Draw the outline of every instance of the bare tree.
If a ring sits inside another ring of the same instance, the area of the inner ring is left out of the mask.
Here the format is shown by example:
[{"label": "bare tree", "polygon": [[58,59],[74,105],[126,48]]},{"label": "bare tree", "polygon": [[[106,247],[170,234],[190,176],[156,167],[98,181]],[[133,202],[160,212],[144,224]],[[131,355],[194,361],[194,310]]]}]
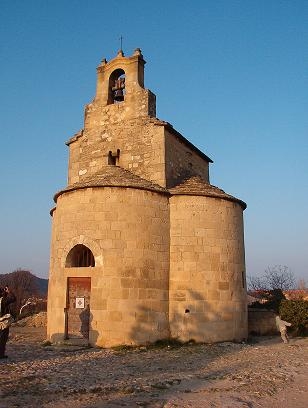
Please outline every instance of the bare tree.
[{"label": "bare tree", "polygon": [[273,267],[268,267],[265,272],[265,278],[268,285],[268,288],[271,290],[279,289],[283,291],[284,290],[289,290],[294,288],[295,286],[295,280],[294,276],[289,267],[280,265],[277,265]]},{"label": "bare tree", "polygon": [[249,276],[247,277],[248,285],[248,289],[255,292],[258,291],[265,291],[266,289],[266,284],[264,278],[262,277]]},{"label": "bare tree", "polygon": [[250,290],[258,291],[262,291],[275,290],[279,289],[282,291],[292,289],[295,287],[295,280],[294,276],[289,267],[280,265],[276,265],[272,267],[268,267],[265,271],[264,275],[260,277],[251,277],[253,276],[248,277],[248,286]]}]

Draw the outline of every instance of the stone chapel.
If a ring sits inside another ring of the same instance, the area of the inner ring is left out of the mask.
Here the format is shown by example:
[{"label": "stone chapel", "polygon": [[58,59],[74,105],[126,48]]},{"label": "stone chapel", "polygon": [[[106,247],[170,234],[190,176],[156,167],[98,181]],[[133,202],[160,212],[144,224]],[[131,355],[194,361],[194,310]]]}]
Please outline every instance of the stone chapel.
[{"label": "stone chapel", "polygon": [[240,341],[247,337],[247,318],[243,215],[246,204],[209,183],[209,166],[212,160],[191,143],[169,123],[156,117],[156,96],[144,86],[144,58],[139,48],[128,58],[121,49],[116,57],[108,62],[104,59],[98,67],[96,94],[92,102],[85,106],[84,128],[68,140],[69,156],[67,186],[54,195],[56,206],[51,210],[52,228],[48,300],[48,314],[47,335],[52,342],[68,341],[106,347],[123,344],[140,345],[171,338],[185,342],[191,340],[198,342]]}]

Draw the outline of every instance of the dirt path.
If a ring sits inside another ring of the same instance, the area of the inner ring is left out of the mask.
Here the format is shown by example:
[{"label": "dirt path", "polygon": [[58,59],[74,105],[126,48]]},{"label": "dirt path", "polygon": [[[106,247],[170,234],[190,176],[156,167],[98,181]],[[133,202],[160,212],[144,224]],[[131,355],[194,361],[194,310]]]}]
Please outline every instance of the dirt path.
[{"label": "dirt path", "polygon": [[128,350],[80,349],[69,347],[42,347],[41,343],[45,336],[45,328],[13,327],[7,349],[9,356],[8,360],[0,363],[0,408],[28,407],[61,408],[67,407],[82,408],[146,407],[155,408],[189,408],[226,407],[277,408],[283,406],[289,408],[306,408],[308,399],[308,339],[292,339],[290,345],[284,345],[278,337],[258,339],[258,343],[248,344],[225,343],[213,345],[188,345],[178,348],[167,347],[161,348],[141,348]]}]

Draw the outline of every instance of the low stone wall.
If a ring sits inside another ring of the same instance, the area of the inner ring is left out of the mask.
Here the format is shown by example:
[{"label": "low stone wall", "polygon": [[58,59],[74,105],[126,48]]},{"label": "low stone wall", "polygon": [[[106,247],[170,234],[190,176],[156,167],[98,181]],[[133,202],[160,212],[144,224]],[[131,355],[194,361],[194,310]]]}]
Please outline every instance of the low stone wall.
[{"label": "low stone wall", "polygon": [[264,309],[256,309],[248,308],[248,333],[252,335],[272,335],[278,333],[276,326],[275,319],[276,316],[274,312]]}]

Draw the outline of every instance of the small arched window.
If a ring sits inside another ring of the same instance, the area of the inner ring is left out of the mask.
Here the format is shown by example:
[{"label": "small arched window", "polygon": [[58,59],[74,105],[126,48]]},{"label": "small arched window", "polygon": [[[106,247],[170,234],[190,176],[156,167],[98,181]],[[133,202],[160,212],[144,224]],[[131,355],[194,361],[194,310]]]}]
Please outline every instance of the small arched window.
[{"label": "small arched window", "polygon": [[109,79],[109,89],[108,102],[109,104],[122,102],[125,98],[125,72],[121,69],[116,69],[111,75]]},{"label": "small arched window", "polygon": [[90,249],[82,244],[78,244],[72,248],[68,254],[66,260],[65,267],[94,267],[95,265],[95,260],[93,255]]}]

